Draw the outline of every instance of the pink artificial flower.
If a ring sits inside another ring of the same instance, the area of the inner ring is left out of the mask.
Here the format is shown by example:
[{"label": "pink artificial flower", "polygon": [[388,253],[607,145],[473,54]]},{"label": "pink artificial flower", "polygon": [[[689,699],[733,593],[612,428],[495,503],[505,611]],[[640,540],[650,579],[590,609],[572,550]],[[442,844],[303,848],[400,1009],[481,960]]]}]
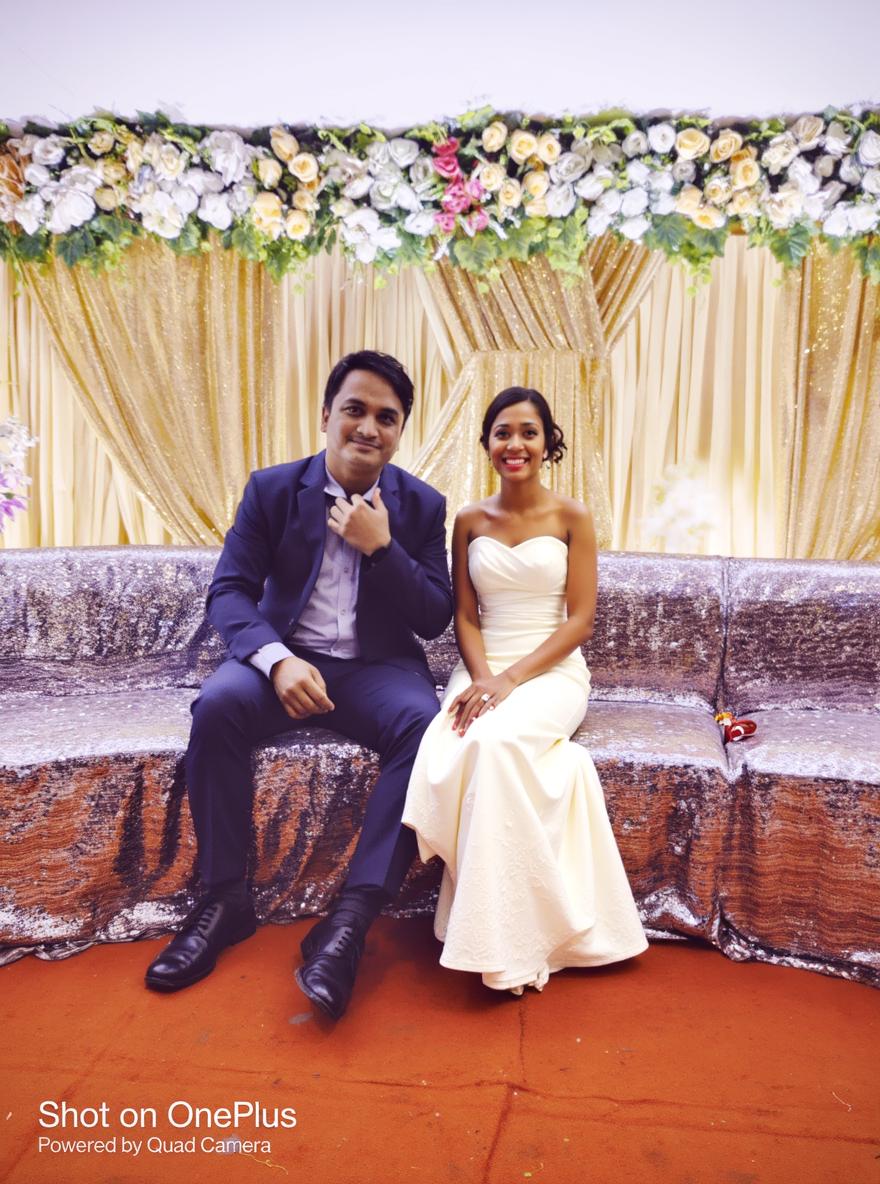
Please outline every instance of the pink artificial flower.
[{"label": "pink artificial flower", "polygon": [[456,215],[453,213],[438,213],[434,214],[436,222],[440,230],[445,234],[453,234],[456,224]]},{"label": "pink artificial flower", "polygon": [[446,189],[441,199],[441,204],[446,212],[455,214],[464,212],[471,206],[471,199],[461,181],[454,181]]},{"label": "pink artificial flower", "polygon": [[475,234],[483,230],[489,225],[489,216],[487,212],[484,208],[479,208],[472,211],[468,216],[467,221],[470,228]]},{"label": "pink artificial flower", "polygon": [[469,196],[475,201],[482,201],[486,195],[486,191],[477,177],[473,177],[464,183],[464,187]]},{"label": "pink artificial flower", "polygon": [[451,137],[441,144],[436,144],[432,146],[432,152],[439,157],[445,157],[454,156],[457,152],[459,148],[459,140],[453,137]]},{"label": "pink artificial flower", "polygon": [[447,180],[455,180],[461,176],[461,171],[460,166],[457,160],[454,156],[437,156],[433,162],[435,171],[442,177]]}]

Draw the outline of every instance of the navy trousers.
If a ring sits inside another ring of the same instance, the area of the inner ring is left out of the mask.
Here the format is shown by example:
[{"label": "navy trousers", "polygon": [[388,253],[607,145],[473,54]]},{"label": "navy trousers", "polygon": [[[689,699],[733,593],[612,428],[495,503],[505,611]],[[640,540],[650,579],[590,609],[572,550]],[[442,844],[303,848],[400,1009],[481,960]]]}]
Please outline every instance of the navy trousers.
[{"label": "navy trousers", "polygon": [[[310,651],[296,650],[322,673],[335,711],[306,719],[305,724],[329,728],[379,753],[381,770],[367,803],[362,831],[349,870],[345,886],[380,888],[395,896],[417,851],[414,831],[400,825],[410,773],[423,733],[440,708],[430,675],[383,663],[330,657]],[[269,679],[249,664],[230,658],[207,679],[192,706],[192,728],[186,758],[186,774],[190,806],[198,842],[199,868],[203,883],[208,889],[222,882],[246,877],[251,828],[253,791],[251,753],[256,743],[301,725],[285,713]]]}]

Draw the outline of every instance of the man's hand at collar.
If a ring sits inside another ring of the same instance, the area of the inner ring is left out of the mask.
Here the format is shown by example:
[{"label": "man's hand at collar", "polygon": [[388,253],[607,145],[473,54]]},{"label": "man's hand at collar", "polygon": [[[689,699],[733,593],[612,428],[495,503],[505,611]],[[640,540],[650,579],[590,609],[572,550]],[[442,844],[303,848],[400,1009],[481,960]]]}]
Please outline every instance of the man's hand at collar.
[{"label": "man's hand at collar", "polygon": [[378,487],[374,491],[372,505],[359,494],[354,494],[350,503],[339,497],[329,511],[328,526],[347,543],[366,556],[389,546],[391,542],[388,512],[382,500],[381,493]]}]

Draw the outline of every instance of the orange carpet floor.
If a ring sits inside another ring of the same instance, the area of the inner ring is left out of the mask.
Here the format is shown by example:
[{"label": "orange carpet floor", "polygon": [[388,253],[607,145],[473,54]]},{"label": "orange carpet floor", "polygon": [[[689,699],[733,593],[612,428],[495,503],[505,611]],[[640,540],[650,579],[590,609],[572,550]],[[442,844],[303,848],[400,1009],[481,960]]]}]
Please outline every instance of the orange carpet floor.
[{"label": "orange carpet floor", "polygon": [[163,941],[104,946],[57,964],[29,958],[0,971],[4,1050],[0,1104],[0,1179],[15,1184],[119,1184],[153,1181],[349,1184],[444,1182],[487,1184],[878,1184],[880,1175],[880,991],[809,972],[752,963],[736,964],[702,944],[656,943],[641,957],[616,966],[554,975],[543,994],[529,992],[520,1000],[486,991],[476,976],[442,970],[429,922],[381,919],[373,929],[350,1011],[337,1026],[315,1018],[291,977],[299,940],[310,923],[264,927],[250,940],[224,954],[215,973],[191,989],[166,997],[144,990],[142,972]]}]

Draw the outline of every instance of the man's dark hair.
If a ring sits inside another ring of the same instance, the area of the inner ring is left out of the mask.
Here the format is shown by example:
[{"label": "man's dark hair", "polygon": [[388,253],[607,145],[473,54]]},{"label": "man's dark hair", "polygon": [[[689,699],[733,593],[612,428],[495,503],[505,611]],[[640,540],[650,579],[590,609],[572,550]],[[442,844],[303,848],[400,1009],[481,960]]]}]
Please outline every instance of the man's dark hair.
[{"label": "man's dark hair", "polygon": [[545,458],[553,463],[560,463],[567,448],[562,430],[553,419],[551,410],[545,397],[535,389],[517,386],[505,389],[495,396],[487,409],[483,421],[480,442],[488,453],[490,431],[499,414],[510,406],[520,402],[528,402],[536,408],[542,423],[545,442]]},{"label": "man's dark hair", "polygon": [[405,422],[409,416],[413,404],[414,392],[413,384],[402,364],[390,355],[371,350],[361,350],[344,356],[333,368],[326,383],[323,405],[329,412],[334,398],[340,389],[347,375],[353,371],[362,370],[370,371],[386,381],[391,386],[401,403]]}]

